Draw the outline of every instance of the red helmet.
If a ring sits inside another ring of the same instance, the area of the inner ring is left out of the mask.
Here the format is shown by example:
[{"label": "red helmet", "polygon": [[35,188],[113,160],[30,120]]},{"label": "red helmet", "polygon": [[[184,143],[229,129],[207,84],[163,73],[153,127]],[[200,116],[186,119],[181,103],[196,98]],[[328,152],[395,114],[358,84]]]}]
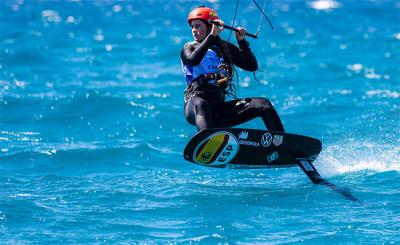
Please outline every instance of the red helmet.
[{"label": "red helmet", "polygon": [[190,12],[188,18],[188,22],[190,26],[191,21],[195,19],[200,19],[206,21],[207,24],[210,20],[214,20],[219,19],[218,15],[217,14],[213,9],[206,7],[198,7]]}]

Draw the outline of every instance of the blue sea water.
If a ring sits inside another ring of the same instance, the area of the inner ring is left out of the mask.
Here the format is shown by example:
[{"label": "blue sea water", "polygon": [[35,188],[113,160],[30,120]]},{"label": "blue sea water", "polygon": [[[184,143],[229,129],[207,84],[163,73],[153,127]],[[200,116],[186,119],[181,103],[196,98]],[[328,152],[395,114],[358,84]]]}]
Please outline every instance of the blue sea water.
[{"label": "blue sea water", "polygon": [[[180,65],[180,50],[185,43],[193,39],[185,18],[191,9],[202,4],[215,8],[226,23],[232,23],[236,1],[164,1],[160,0],[112,1],[72,1],[0,0],[0,243],[132,243],[271,244],[294,243],[317,244],[399,244],[400,237],[400,1],[357,1],[345,0],[291,1],[279,0],[267,1],[265,10],[274,25],[273,31],[263,19],[258,40],[248,39],[259,61],[260,69],[255,75],[239,70],[239,97],[254,96],[267,97],[273,102],[288,132],[320,138],[324,149],[314,163],[320,174],[338,186],[349,189],[363,204],[348,201],[327,187],[313,185],[299,168],[251,170],[212,169],[184,161],[182,154],[184,146],[197,129],[187,123],[183,115],[183,92],[185,85]],[[260,14],[253,2],[241,0],[236,22],[252,32],[257,30]],[[262,121],[258,119],[240,126],[248,128],[263,128]],[[226,40],[230,33],[226,30],[221,34]]]}]

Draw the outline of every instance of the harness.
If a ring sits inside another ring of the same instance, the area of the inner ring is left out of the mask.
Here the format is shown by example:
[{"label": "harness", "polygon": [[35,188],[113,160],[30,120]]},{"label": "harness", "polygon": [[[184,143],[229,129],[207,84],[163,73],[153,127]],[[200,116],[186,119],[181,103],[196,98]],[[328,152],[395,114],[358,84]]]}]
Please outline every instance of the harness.
[{"label": "harness", "polygon": [[[217,73],[210,73],[202,74],[192,81],[186,88],[184,92],[185,96],[185,104],[192,96],[199,95],[205,95],[207,98],[206,94],[210,93],[215,96],[210,96],[218,99],[223,100],[228,92],[226,91],[228,84],[232,79],[233,72],[232,68],[228,63],[222,62],[217,68]],[[216,80],[216,84],[210,84],[209,81],[213,81],[211,80]]]},{"label": "harness", "polygon": [[225,61],[223,53],[219,47],[214,48],[216,49],[209,48],[199,65],[193,66],[186,65],[182,63],[182,67],[187,85],[185,92],[185,104],[193,95],[199,95],[205,99],[216,100],[224,100],[226,94],[230,94],[226,90],[232,87],[231,83],[233,74],[233,69],[232,65]]}]

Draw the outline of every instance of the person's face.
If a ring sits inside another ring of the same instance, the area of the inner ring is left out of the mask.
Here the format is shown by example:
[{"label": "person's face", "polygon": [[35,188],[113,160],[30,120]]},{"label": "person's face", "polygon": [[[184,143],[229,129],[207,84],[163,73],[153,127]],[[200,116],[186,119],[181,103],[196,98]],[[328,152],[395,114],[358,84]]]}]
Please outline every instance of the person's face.
[{"label": "person's face", "polygon": [[208,31],[207,26],[203,21],[196,19],[192,21],[191,20],[192,33],[193,37],[196,42],[200,42],[204,40],[206,37],[208,33],[206,32]]}]

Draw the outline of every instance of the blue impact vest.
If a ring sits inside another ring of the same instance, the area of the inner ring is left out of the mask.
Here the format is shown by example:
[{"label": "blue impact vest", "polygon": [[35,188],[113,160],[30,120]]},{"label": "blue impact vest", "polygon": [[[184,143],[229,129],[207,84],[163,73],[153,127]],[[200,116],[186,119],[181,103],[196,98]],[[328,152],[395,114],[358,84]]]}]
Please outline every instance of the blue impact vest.
[{"label": "blue impact vest", "polygon": [[[204,57],[200,63],[196,66],[194,66],[186,65],[182,63],[182,69],[185,76],[185,80],[187,85],[191,84],[196,78],[203,74],[207,74],[211,73],[216,74],[217,72],[217,68],[220,64],[224,62],[224,59],[219,57],[215,51],[211,49],[208,49]],[[216,80],[211,80],[207,83],[212,84],[216,84]]]}]

